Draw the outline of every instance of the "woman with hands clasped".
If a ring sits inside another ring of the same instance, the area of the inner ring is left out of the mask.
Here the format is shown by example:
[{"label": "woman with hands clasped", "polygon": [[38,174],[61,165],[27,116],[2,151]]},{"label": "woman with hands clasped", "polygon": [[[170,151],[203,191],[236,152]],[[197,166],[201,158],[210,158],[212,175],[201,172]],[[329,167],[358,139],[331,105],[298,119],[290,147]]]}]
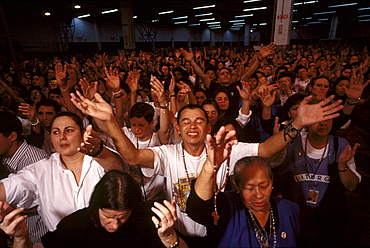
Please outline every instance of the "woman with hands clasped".
[{"label": "woman with hands clasped", "polygon": [[234,168],[233,184],[237,190],[221,192],[224,185],[215,185],[214,179],[220,166],[224,160],[228,160],[232,146],[236,144],[235,131],[227,131],[223,126],[214,137],[207,135],[207,150],[208,156],[199,176],[193,181],[190,195],[187,204],[187,212],[192,219],[208,227],[208,235],[212,236],[213,243],[209,247],[294,247],[299,233],[299,210],[298,205],[290,201],[272,196],[272,174],[268,160],[257,156],[245,157],[237,161]]}]

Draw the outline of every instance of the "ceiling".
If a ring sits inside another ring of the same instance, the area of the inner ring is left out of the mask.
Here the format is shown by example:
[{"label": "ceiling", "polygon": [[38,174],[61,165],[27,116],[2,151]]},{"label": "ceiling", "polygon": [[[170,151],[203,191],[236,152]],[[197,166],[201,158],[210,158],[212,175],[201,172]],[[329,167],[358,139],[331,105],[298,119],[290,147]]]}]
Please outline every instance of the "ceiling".
[{"label": "ceiling", "polygon": [[[160,27],[178,27],[185,26],[191,28],[205,28],[209,26],[208,22],[220,22],[221,29],[225,30],[230,28],[233,24],[230,20],[244,20],[244,23],[250,24],[252,28],[263,28],[263,26],[271,26],[274,14],[274,0],[262,0],[245,4],[243,0],[207,1],[202,0],[194,1],[190,0],[186,1],[160,1],[162,0],[138,1],[132,1],[133,15],[138,17],[134,19],[134,23],[148,24]],[[97,18],[112,18],[114,15],[119,16],[119,12],[108,14],[102,16],[101,11],[109,10],[115,8],[120,9],[120,3],[126,1],[2,1],[3,7],[6,13],[17,14],[23,17],[38,16],[42,15],[47,11],[51,13],[54,18],[58,18],[66,20],[84,14],[90,14],[90,19]],[[303,3],[294,7],[295,11],[293,14],[293,26],[312,25],[330,25],[333,14],[313,14],[320,12],[336,11],[340,23],[347,25],[361,25],[361,20],[370,19],[370,9],[364,10],[358,10],[362,8],[370,7],[370,0],[364,0],[351,1],[347,0],[318,0],[314,1],[306,0],[296,0],[295,3]],[[329,8],[329,6],[343,4],[354,3],[358,4],[350,6]],[[242,9],[265,7],[267,9],[246,12]],[[216,5],[211,8],[194,10],[193,7],[207,6],[205,5]],[[253,17],[235,18],[235,16],[245,15],[253,13]],[[173,13],[159,15],[158,13],[172,10]],[[194,16],[207,13],[212,13],[212,15],[199,17]],[[78,11],[72,7],[78,3],[81,7]],[[189,18],[176,20],[172,18],[186,16]],[[197,24],[200,23],[200,26],[189,27],[188,24]],[[207,18],[215,18],[211,21],[199,21]],[[175,22],[186,21],[186,24],[174,24]]]}]

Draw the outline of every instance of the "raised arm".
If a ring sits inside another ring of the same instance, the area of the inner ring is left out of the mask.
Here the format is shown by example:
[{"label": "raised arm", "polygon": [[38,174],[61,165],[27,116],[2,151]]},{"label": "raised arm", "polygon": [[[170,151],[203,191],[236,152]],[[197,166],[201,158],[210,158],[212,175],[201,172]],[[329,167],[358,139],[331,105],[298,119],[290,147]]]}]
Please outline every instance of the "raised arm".
[{"label": "raised arm", "polygon": [[182,54],[186,61],[189,61],[194,69],[194,70],[198,76],[202,79],[206,88],[209,89],[211,81],[211,80],[208,76],[207,77],[203,71],[199,66],[194,60],[193,57],[194,57],[191,47],[189,50],[189,52],[188,52],[182,48],[179,50],[183,53]]},{"label": "raised arm", "polygon": [[361,144],[356,143],[352,149],[351,148],[348,144],[340,155],[338,162],[338,169],[340,177],[340,179],[342,183],[348,190],[353,191],[356,187],[359,182],[359,179],[353,171],[348,167],[347,163],[351,160],[352,160],[355,154],[357,149],[360,145]]},{"label": "raised arm", "polygon": [[275,135],[272,136],[264,142],[259,145],[258,152],[258,156],[269,158],[271,157],[280,151],[296,138],[298,131],[302,130],[306,126],[311,125],[318,122],[334,118],[339,116],[339,113],[336,113],[344,107],[340,105],[341,99],[333,103],[329,104],[334,97],[335,96],[331,96],[320,102],[315,104],[309,104],[313,97],[309,96],[302,101],[297,110],[297,116],[290,125],[287,125],[286,128]]},{"label": "raised arm", "polygon": [[77,96],[75,94],[71,94],[71,99],[77,108],[81,110],[83,114],[89,115],[95,118],[99,127],[102,125],[106,127],[107,131],[107,135],[112,138],[117,150],[125,161],[130,165],[140,165],[144,167],[153,168],[154,158],[154,154],[151,150],[147,149],[137,149],[128,138],[118,124],[114,116],[112,106],[104,100],[97,92],[95,95],[95,100],[94,102],[87,99],[80,94],[80,92],[76,92]]},{"label": "raised arm", "polygon": [[151,82],[151,89],[153,92],[158,98],[160,110],[160,127],[158,131],[158,136],[161,143],[162,144],[167,144],[169,143],[170,135],[170,121],[169,108],[167,100],[165,95],[164,84],[154,77],[152,81]]}]

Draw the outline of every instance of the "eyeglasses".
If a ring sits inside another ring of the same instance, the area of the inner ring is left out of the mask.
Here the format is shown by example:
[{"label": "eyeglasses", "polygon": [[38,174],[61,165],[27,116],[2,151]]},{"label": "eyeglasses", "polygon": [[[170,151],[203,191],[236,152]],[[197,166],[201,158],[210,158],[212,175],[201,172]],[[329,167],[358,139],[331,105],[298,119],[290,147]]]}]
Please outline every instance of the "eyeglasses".
[{"label": "eyeglasses", "polygon": [[36,96],[37,95],[41,95],[41,93],[39,92],[31,92],[31,95]]}]

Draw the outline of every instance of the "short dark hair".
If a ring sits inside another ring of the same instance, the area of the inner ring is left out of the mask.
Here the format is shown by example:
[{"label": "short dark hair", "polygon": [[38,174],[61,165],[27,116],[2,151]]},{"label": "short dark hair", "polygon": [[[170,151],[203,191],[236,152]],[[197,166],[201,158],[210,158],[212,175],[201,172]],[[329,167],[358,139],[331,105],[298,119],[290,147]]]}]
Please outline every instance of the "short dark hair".
[{"label": "short dark hair", "polygon": [[208,116],[205,110],[200,106],[196,104],[188,104],[183,107],[178,111],[177,120],[177,124],[179,124],[180,118],[183,111],[187,109],[200,109],[204,114],[206,119],[207,125],[209,122]]},{"label": "short dark hair", "polygon": [[50,89],[48,93],[49,98],[50,96],[50,94],[54,94],[62,96],[62,92],[61,92],[60,88],[53,88],[55,89]]},{"label": "short dark hair", "polygon": [[41,106],[54,107],[54,110],[56,114],[60,113],[61,111],[61,107],[59,103],[54,100],[50,99],[42,99],[41,101],[36,104],[36,109],[37,113],[38,111]]},{"label": "short dark hair", "polygon": [[1,111],[0,112],[0,119],[3,121],[0,121],[0,133],[4,134],[2,135],[6,137],[7,137],[13,132],[15,132],[17,135],[17,140],[21,140],[22,138],[22,124],[20,120],[19,120],[17,116],[9,112]]},{"label": "short dark hair", "polygon": [[132,118],[139,118],[144,117],[145,120],[149,123],[150,123],[153,121],[154,115],[154,108],[150,105],[146,103],[142,102],[138,102],[133,105],[130,110],[129,116],[130,120]]},{"label": "short dark hair", "polygon": [[83,134],[84,128],[82,119],[76,114],[71,112],[65,111],[66,112],[61,112],[57,114],[54,118],[52,122],[52,125],[57,118],[62,117],[70,117],[76,124],[80,129],[81,134]]},{"label": "short dark hair", "polygon": [[269,176],[272,182],[273,180],[273,175],[270,164],[268,160],[262,157],[256,156],[252,156],[250,157],[245,157],[240,159],[235,163],[233,179],[236,184],[239,184],[242,180],[243,175],[240,173],[242,169],[251,167],[255,165],[258,165],[267,169]]},{"label": "short dark hair", "polygon": [[278,79],[280,79],[284,77],[289,77],[291,81],[292,84],[294,84],[295,80],[295,74],[291,72],[287,71],[285,72],[283,72],[279,74]]},{"label": "short dark hair", "polygon": [[135,179],[130,175],[128,173],[116,170],[111,170],[106,173],[100,180],[96,185],[94,190],[91,196],[89,206],[88,208],[95,223],[95,225],[100,226],[98,210],[103,208],[115,210],[133,210],[138,207],[142,206],[143,200],[142,191],[139,185]]}]

